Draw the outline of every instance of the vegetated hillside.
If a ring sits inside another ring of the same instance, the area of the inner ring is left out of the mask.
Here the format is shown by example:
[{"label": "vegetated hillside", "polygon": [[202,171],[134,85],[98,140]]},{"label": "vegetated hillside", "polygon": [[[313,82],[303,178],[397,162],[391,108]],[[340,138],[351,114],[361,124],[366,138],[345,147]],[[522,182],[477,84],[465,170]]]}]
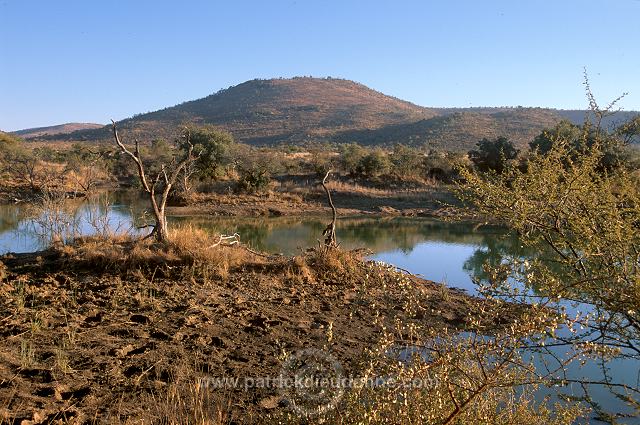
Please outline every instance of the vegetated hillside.
[{"label": "vegetated hillside", "polygon": [[[410,123],[437,115],[428,109],[377,92],[361,84],[342,79],[301,77],[289,79],[252,80],[203,98],[161,110],[135,116],[117,123],[124,133],[134,133],[141,138],[173,138],[179,126],[186,123],[211,124],[219,126],[231,132],[237,140],[253,143],[301,142],[309,140],[325,139],[338,132],[355,129],[372,129],[391,124]],[[108,127],[99,130],[79,131],[65,137],[81,140],[97,140],[109,138]]]},{"label": "vegetated hillside", "polygon": [[51,126],[32,128],[11,132],[14,134],[26,139],[40,138],[50,136],[64,135],[81,130],[94,129],[102,128],[104,124],[86,123],[66,123],[64,124]]},{"label": "vegetated hillside", "polygon": [[453,150],[467,150],[474,146],[476,142],[484,138],[495,138],[501,136],[507,137],[517,145],[523,147],[544,129],[553,126],[562,119],[554,110],[537,108],[514,108],[488,112],[461,112],[453,110],[444,115],[413,123],[388,126],[374,130],[355,131],[345,132],[339,135],[337,139],[342,142],[354,141],[365,144],[384,144],[402,143],[414,145],[422,145],[427,144],[433,148]]},{"label": "vegetated hillside", "polygon": [[[138,115],[118,122],[123,138],[130,141],[135,137],[144,142],[161,138],[172,141],[179,133],[181,126],[188,123],[217,125],[231,132],[237,140],[253,144],[300,143],[311,141],[344,142],[356,142],[369,145],[402,143],[416,145],[427,144],[435,148],[454,150],[469,150],[479,139],[506,136],[522,148],[542,130],[553,126],[563,118],[581,125],[588,113],[580,110],[559,110],[544,108],[509,107],[451,108],[426,108],[385,95],[353,81],[330,78],[297,77],[290,79],[252,80],[220,91],[210,96],[153,112]],[[54,134],[49,128],[17,131],[25,138],[73,141],[111,141],[110,126]],[[603,125],[609,127],[626,121],[638,113],[621,112],[606,119]]]},{"label": "vegetated hillside", "polygon": [[[474,107],[470,108],[431,108],[441,115],[446,115],[461,112],[466,112],[495,115],[501,112],[509,113],[516,111],[523,112],[532,115],[525,119],[535,121],[541,117],[540,111],[548,111],[552,112],[561,118],[569,121],[577,125],[582,125],[587,117],[591,122],[595,122],[595,116],[591,111],[585,110],[570,110],[533,107]],[[613,110],[611,115],[607,115],[603,120],[601,124],[605,129],[612,129],[626,122],[639,115],[640,111],[617,111]]]},{"label": "vegetated hillside", "polygon": [[[604,128],[609,129],[615,128],[639,115],[639,111],[618,111],[604,118],[601,124]],[[592,122],[596,119],[591,112],[583,110],[557,110],[557,113],[564,118],[576,124],[583,124],[588,116]]]}]

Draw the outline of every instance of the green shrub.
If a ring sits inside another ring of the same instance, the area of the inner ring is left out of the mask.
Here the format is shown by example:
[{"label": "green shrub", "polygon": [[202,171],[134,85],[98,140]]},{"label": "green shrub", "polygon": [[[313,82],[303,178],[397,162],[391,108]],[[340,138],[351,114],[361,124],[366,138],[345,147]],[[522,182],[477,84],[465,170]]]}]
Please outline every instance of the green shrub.
[{"label": "green shrub", "polygon": [[263,191],[267,189],[271,181],[271,176],[268,170],[260,167],[252,167],[247,169],[241,169],[239,173],[238,186],[239,190],[248,193],[254,193]]},{"label": "green shrub", "polygon": [[386,153],[385,153],[380,149],[376,149],[362,157],[358,164],[358,173],[368,177],[374,177],[388,173],[391,167],[391,163]]},{"label": "green shrub", "polygon": [[497,139],[491,140],[484,138],[477,143],[477,149],[469,151],[468,155],[470,159],[478,169],[483,172],[492,171],[498,174],[503,173],[510,161],[515,160],[519,153],[512,143],[505,137],[498,137]]}]

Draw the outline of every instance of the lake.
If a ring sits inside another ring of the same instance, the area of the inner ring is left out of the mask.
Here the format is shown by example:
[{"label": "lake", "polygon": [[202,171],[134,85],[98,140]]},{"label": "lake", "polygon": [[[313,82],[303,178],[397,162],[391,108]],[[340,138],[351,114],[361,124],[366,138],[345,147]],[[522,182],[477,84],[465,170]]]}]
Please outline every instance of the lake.
[{"label": "lake", "polygon": [[[340,217],[337,226],[337,238],[343,248],[367,248],[373,252],[370,258],[394,265],[426,278],[475,293],[474,279],[482,279],[482,266],[486,261],[497,262],[505,255],[527,256],[527,251],[520,244],[517,238],[499,226],[478,226],[468,223],[448,222],[436,219],[391,217],[385,218]],[[317,245],[330,218],[326,217],[232,218],[188,217],[170,217],[170,224],[188,224],[206,229],[214,234],[238,234],[244,243],[257,250],[293,255],[308,247]],[[65,203],[75,217],[69,231],[73,234],[91,234],[106,223],[110,228],[125,232],[140,233],[137,227],[143,223],[144,200],[131,193],[106,195],[91,201],[74,200]],[[21,205],[0,205],[0,253],[34,251],[45,247],[47,229],[40,224],[29,207]],[[637,362],[616,360],[607,363],[613,380],[635,386],[640,378],[640,373]],[[602,374],[597,364],[593,361],[582,365],[576,363],[569,366],[569,376],[575,378],[600,379]],[[607,409],[624,410],[624,405],[601,386],[592,388],[598,402]],[[564,391],[581,396],[582,390],[578,387],[567,387]],[[623,423],[638,423],[633,418]],[[537,364],[539,359],[532,359]]]}]

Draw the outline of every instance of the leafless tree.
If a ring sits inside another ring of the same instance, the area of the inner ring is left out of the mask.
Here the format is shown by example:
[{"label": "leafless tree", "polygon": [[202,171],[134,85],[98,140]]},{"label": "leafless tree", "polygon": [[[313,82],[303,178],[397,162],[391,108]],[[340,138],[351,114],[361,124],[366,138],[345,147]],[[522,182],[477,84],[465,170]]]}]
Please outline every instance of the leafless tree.
[{"label": "leafless tree", "polygon": [[104,164],[101,162],[104,156],[103,152],[95,152],[91,150],[87,150],[87,156],[76,161],[70,161],[67,165],[66,170],[76,189],[85,194],[89,194],[93,192],[95,188],[99,183],[104,174]]},{"label": "leafless tree", "polygon": [[330,247],[336,247],[338,246],[335,232],[336,228],[337,212],[332,200],[330,192],[326,185],[326,181],[330,174],[332,170],[328,170],[326,174],[321,183],[322,186],[327,196],[328,202],[332,210],[332,221],[328,224],[326,228],[323,232],[323,236],[325,236],[325,246]]},{"label": "leafless tree", "polygon": [[46,190],[51,190],[64,184],[64,172],[62,172],[55,167],[46,166],[35,152],[21,151],[8,156],[7,167],[7,171],[19,184],[28,186],[33,193],[40,193]]},{"label": "leafless tree", "polygon": [[112,120],[112,128],[115,141],[121,152],[127,155],[133,160],[136,165],[139,179],[144,190],[148,195],[153,211],[155,219],[155,224],[152,232],[146,237],[153,237],[160,242],[167,242],[169,238],[166,216],[166,204],[172,188],[181,172],[190,164],[198,158],[193,155],[193,146],[190,140],[190,133],[187,131],[185,135],[188,150],[181,159],[174,157],[169,164],[162,164],[159,172],[153,180],[148,177],[146,173],[144,164],[141,157],[138,139],[135,142],[135,148],[132,153],[122,142],[118,134],[115,121]]}]

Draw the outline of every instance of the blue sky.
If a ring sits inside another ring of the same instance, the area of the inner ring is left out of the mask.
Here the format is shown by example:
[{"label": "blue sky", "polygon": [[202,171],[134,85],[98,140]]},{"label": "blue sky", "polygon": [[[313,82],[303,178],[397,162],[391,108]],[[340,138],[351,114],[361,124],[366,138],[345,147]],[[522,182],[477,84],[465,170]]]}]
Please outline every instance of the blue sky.
[{"label": "blue sky", "polygon": [[621,104],[626,110],[640,109],[640,24],[640,0],[565,0],[493,1],[489,0],[393,1],[322,1],[318,0],[268,1],[56,0],[0,0],[0,129],[9,130],[77,121],[103,123],[197,98],[253,78],[285,77],[303,75],[342,77],[359,81],[377,90],[425,106],[489,106],[512,105],[586,108],[582,79],[583,66],[589,72],[594,93],[603,103],[626,91],[630,93]]}]

